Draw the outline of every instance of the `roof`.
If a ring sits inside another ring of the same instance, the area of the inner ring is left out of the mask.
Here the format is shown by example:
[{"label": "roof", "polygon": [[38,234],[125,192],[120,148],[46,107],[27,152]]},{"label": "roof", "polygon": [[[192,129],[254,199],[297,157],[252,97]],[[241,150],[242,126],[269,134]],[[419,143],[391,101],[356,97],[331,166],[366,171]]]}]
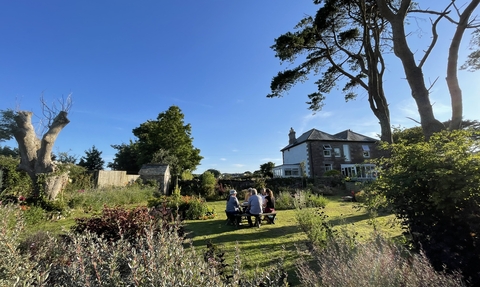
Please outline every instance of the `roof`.
[{"label": "roof", "polygon": [[350,130],[346,130],[344,131],[343,131],[334,135],[334,137],[345,140],[350,141],[361,141],[359,142],[366,141],[370,141],[375,142],[379,140],[366,136],[362,135],[358,133],[354,132]]},{"label": "roof", "polygon": [[335,141],[356,142],[375,142],[379,140],[351,131],[352,130],[346,130],[333,135],[327,133],[314,128],[304,133],[296,139],[294,143],[288,145],[284,148],[281,151],[297,145],[307,141]]}]

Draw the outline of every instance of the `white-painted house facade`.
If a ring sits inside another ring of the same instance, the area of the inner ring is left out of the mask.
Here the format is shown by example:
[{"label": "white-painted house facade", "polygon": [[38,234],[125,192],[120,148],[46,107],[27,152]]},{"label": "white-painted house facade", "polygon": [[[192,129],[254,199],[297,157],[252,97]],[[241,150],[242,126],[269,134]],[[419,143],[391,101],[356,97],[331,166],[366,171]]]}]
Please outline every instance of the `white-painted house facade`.
[{"label": "white-painted house facade", "polygon": [[369,159],[377,157],[378,153],[376,147],[378,140],[347,130],[333,135],[314,129],[309,130],[297,138],[294,130],[291,127],[289,135],[289,144],[281,150],[283,161],[283,165],[273,167],[273,173],[274,177],[301,177],[305,175],[307,177],[321,177],[327,171],[334,169],[338,170],[344,175],[349,177],[364,178],[370,178],[375,176],[374,165],[364,162]]}]

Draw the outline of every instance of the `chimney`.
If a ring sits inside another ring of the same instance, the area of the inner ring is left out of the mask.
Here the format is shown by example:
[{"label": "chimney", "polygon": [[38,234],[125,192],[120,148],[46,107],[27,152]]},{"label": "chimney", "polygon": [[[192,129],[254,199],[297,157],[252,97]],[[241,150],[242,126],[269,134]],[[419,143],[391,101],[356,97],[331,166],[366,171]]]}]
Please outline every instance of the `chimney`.
[{"label": "chimney", "polygon": [[289,145],[292,144],[294,144],[296,141],[296,135],[294,130],[292,129],[294,128],[291,128],[289,134]]}]

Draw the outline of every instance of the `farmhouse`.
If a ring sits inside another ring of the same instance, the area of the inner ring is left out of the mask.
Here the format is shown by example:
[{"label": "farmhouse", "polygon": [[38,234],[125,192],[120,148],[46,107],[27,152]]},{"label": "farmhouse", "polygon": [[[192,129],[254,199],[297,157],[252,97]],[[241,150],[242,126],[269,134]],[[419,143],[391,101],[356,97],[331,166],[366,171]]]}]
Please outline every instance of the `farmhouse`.
[{"label": "farmhouse", "polygon": [[379,155],[376,147],[378,140],[354,132],[350,130],[346,130],[333,135],[314,129],[309,130],[296,139],[296,132],[291,128],[289,134],[289,144],[281,150],[283,159],[283,165],[273,167],[274,177],[320,177],[330,170],[339,170],[344,176],[359,178],[371,178],[375,176],[374,165],[365,162],[369,159],[377,158]]}]

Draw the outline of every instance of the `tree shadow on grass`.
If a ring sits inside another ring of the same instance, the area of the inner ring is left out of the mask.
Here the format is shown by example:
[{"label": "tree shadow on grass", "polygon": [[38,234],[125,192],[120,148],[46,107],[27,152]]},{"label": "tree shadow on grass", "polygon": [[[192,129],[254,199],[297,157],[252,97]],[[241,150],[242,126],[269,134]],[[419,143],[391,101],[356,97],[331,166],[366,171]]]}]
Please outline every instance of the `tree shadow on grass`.
[{"label": "tree shadow on grass", "polygon": [[[328,222],[334,226],[345,224],[350,224],[362,221],[371,219],[370,215],[367,212],[363,214],[348,216],[341,215],[343,216],[336,217],[333,219],[329,219]],[[378,215],[374,218],[379,218],[388,216],[391,214],[384,214],[380,215]]]}]

